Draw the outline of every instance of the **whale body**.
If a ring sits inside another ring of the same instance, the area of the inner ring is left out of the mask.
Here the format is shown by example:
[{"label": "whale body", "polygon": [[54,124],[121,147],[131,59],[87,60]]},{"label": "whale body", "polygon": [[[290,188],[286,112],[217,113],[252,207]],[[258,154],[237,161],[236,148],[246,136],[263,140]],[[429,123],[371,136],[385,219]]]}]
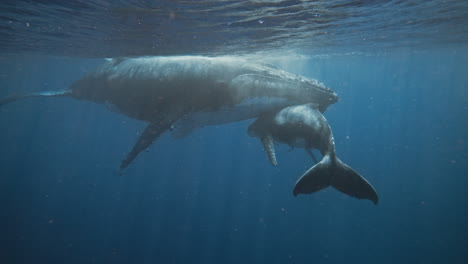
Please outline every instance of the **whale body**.
[{"label": "whale body", "polygon": [[114,110],[131,118],[148,122],[147,126],[131,150],[121,164],[122,169],[127,167],[134,159],[163,133],[178,126],[184,127],[182,136],[199,126],[220,124],[239,121],[257,117],[263,113],[281,109],[288,106],[306,103],[315,103],[320,111],[325,111],[329,105],[337,102],[338,97],[332,90],[316,80],[297,75],[266,65],[250,62],[244,59],[233,57],[211,57],[177,56],[175,57],[150,57],[110,59],[96,71],[75,82],[67,89],[63,91],[35,93],[10,97],[0,100],[1,105],[29,97],[67,96],[110,106]]},{"label": "whale body", "polygon": [[301,193],[306,194],[313,193],[330,186],[350,196],[361,199],[368,199],[377,204],[378,202],[378,196],[373,186],[358,173],[344,163],[336,156],[334,138],[330,127],[326,119],[318,109],[316,104],[306,104],[287,107],[278,111],[263,114],[249,126],[248,131],[249,135],[260,138],[270,161],[273,165],[277,164],[274,146],[275,142],[287,144],[293,147],[305,148],[307,150],[318,149],[323,156],[322,160],[305,172],[296,183],[293,192],[295,197]]}]

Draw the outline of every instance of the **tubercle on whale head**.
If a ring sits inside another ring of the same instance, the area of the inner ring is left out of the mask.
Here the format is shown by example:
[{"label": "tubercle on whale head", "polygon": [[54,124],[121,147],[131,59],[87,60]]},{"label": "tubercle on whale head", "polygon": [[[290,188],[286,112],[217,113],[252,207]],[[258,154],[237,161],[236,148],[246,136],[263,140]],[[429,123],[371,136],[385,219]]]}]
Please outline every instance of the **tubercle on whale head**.
[{"label": "tubercle on whale head", "polygon": [[304,103],[308,103],[307,100],[312,101],[319,105],[324,106],[325,109],[328,105],[336,103],[338,100],[338,96],[332,89],[328,87],[323,83],[315,79],[309,78],[304,77],[300,76],[299,79],[301,86],[305,88],[306,92],[311,98],[302,98],[306,99]]},{"label": "tubercle on whale head", "polygon": [[337,94],[329,88],[327,88],[327,92],[324,94],[326,94],[325,97],[329,104],[333,104],[337,102],[338,102],[339,98]]},{"label": "tubercle on whale head", "polygon": [[321,113],[325,112],[329,106],[337,102],[338,102],[339,98],[334,92],[335,97],[332,97],[328,98],[328,102],[327,103],[323,103],[319,104],[318,108]]},{"label": "tubercle on whale head", "polygon": [[339,101],[339,97],[334,91],[332,94],[333,96],[329,98],[330,104],[333,104]]},{"label": "tubercle on whale head", "polygon": [[324,112],[329,106],[339,101],[339,98],[337,94],[329,88],[324,86],[320,87],[319,91],[321,91],[321,94],[316,97],[317,99],[318,108],[320,112]]}]

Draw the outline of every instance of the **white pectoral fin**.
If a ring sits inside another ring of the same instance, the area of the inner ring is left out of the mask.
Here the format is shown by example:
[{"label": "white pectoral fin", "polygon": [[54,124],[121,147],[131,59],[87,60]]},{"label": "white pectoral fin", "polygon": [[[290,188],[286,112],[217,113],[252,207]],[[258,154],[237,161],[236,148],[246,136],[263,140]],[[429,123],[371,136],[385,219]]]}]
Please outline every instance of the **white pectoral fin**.
[{"label": "white pectoral fin", "polygon": [[124,159],[121,163],[120,169],[125,169],[140,153],[146,149],[166,131],[170,129],[174,122],[178,120],[182,114],[182,112],[175,112],[163,114],[157,119],[149,123],[136,142],[131,150]]},{"label": "white pectoral fin", "polygon": [[269,133],[261,138],[261,141],[263,145],[265,153],[266,153],[270,162],[275,166],[278,164],[277,161],[275,151],[273,138]]}]

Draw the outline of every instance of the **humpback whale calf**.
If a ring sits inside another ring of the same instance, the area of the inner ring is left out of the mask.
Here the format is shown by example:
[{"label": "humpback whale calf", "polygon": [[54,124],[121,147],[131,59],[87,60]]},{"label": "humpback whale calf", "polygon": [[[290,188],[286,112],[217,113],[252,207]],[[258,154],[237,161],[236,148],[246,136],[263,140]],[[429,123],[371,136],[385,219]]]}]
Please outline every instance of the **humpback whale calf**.
[{"label": "humpback whale calf", "polygon": [[249,135],[260,138],[270,161],[273,165],[277,165],[274,147],[274,142],[286,143],[292,147],[299,147],[307,149],[305,150],[317,149],[321,152],[323,156],[322,160],[313,166],[297,181],[293,192],[295,197],[301,193],[306,194],[316,192],[331,185],[336,189],[350,196],[358,198],[371,200],[374,204],[378,204],[378,196],[373,186],[358,173],[344,163],[336,156],[334,138],[330,127],[326,119],[318,109],[316,104],[305,104],[287,107],[281,110],[263,114],[250,125],[248,129]]},{"label": "humpback whale calf", "polygon": [[183,127],[182,137],[198,126],[228,123],[257,117],[262,113],[281,109],[288,106],[307,103],[315,103],[320,111],[324,111],[331,104],[337,102],[338,97],[332,90],[316,80],[297,75],[269,66],[234,57],[174,56],[176,57],[147,57],[110,59],[96,71],[73,83],[67,90],[52,92],[42,92],[8,97],[0,101],[0,106],[21,99],[30,97],[67,96],[110,106],[122,114],[134,119],[145,121],[148,125],[119,167],[125,168],[144,150],[163,133],[178,126]]}]

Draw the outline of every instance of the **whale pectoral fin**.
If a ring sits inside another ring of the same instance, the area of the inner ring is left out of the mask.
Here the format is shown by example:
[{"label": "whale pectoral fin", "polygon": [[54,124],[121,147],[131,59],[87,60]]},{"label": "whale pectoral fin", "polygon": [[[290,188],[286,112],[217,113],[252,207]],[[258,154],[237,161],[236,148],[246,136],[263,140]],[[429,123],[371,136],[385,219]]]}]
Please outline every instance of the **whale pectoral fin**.
[{"label": "whale pectoral fin", "polygon": [[264,149],[264,150],[267,155],[270,162],[275,166],[278,164],[277,161],[274,146],[274,142],[273,137],[269,134],[267,135],[262,137],[261,139]]},{"label": "whale pectoral fin", "polygon": [[173,121],[169,119],[163,119],[158,122],[153,122],[148,125],[140,136],[130,152],[127,155],[125,159],[121,162],[120,169],[124,169],[136,158],[138,154],[144,150],[164,132],[169,129],[173,123]]}]

